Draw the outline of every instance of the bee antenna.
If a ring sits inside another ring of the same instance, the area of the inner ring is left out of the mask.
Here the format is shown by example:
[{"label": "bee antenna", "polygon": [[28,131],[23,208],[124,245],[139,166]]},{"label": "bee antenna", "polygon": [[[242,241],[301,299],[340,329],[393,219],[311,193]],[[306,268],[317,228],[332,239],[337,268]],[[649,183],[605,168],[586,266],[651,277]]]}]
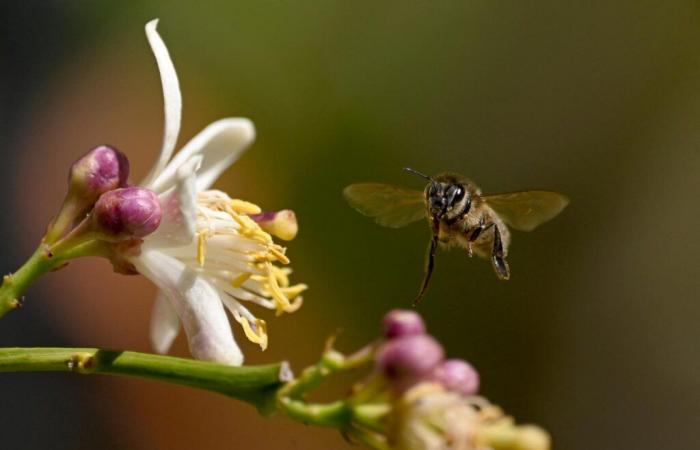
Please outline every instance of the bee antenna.
[{"label": "bee antenna", "polygon": [[429,176],[423,173],[411,168],[407,167],[405,167],[404,170],[405,171],[419,176],[428,180],[432,182],[434,182],[434,180]]}]

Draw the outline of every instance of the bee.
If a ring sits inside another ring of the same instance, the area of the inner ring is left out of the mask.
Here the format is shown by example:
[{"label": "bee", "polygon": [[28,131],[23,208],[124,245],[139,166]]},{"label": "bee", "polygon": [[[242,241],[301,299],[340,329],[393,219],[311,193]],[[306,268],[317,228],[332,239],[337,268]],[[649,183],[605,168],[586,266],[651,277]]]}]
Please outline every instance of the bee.
[{"label": "bee", "polygon": [[414,306],[421,300],[426,291],[432,275],[437,246],[448,248],[454,246],[463,247],[470,256],[475,255],[490,260],[497,277],[502,280],[510,279],[510,269],[506,259],[511,239],[509,227],[523,231],[530,231],[555,217],[567,206],[569,198],[556,192],[539,190],[490,195],[483,195],[478,186],[469,179],[461,175],[447,172],[431,177],[410,168],[404,168],[407,172],[417,175],[429,181],[428,185],[421,191],[379,183],[358,183],[347,186],[343,191],[344,197],[352,207],[362,214],[371,217],[380,225],[392,228],[399,228],[424,218],[428,219],[432,233],[427,252],[424,277],[418,294],[414,302]]}]

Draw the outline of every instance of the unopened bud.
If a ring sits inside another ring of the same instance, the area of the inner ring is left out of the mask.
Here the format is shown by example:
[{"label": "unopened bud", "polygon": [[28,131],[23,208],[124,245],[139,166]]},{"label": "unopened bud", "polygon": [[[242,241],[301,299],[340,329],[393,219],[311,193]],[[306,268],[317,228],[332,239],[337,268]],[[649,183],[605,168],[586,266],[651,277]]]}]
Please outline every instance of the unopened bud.
[{"label": "unopened bud", "polygon": [[469,364],[465,361],[458,359],[450,359],[437,366],[433,374],[434,380],[440,383],[448,390],[459,393],[463,395],[473,395],[477,393],[479,388],[479,376],[476,370]]},{"label": "unopened bud", "polygon": [[121,240],[142,238],[154,232],[158,227],[162,218],[162,212],[158,197],[154,192],[148,189],[139,187],[129,187],[109,191],[100,196],[93,210],[93,222],[96,229],[106,240]]},{"label": "unopened bud", "polygon": [[103,145],[91,150],[71,165],[69,176],[69,189],[75,194],[83,197],[87,202],[92,203],[102,194],[108,191],[125,186],[129,173],[129,165],[127,157],[119,151],[109,146]]},{"label": "unopened bud", "polygon": [[404,336],[425,334],[425,326],[423,320],[419,314],[414,311],[396,309],[391,311],[390,311],[384,316],[383,323],[383,328],[384,336],[389,339]]},{"label": "unopened bud", "polygon": [[396,380],[401,383],[400,389],[408,387],[413,383],[429,377],[439,363],[443,360],[444,354],[442,346],[431,336],[423,334],[399,337],[388,341],[379,348],[376,357],[377,368],[389,379]]},{"label": "unopened bud", "polygon": [[259,224],[261,228],[271,234],[283,240],[292,240],[297,235],[298,229],[298,225],[295,213],[291,210],[284,209],[278,212],[265,212],[258,214],[254,214],[250,215],[250,218]]}]

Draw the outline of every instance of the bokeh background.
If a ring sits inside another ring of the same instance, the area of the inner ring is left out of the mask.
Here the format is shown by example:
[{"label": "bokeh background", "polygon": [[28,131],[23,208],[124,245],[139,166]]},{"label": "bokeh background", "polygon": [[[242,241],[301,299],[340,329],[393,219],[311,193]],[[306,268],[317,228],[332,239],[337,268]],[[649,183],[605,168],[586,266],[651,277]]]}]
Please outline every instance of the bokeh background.
[{"label": "bokeh background", "polygon": [[[339,193],[346,184],[366,179],[421,187],[421,181],[399,170],[407,165],[432,174],[449,169],[469,175],[488,193],[544,187],[569,194],[572,202],[560,217],[533,233],[515,233],[510,260],[513,276],[509,283],[498,283],[488,264],[458,251],[440,253],[431,290],[420,310],[450,354],[470,360],[482,374],[483,393],[522,421],[539,423],[552,432],[559,450],[688,449],[700,446],[700,31],[700,13],[697,1],[507,2],[488,0],[454,1],[268,1],[174,2],[0,1],[0,187],[2,191],[0,270],[10,273],[31,253],[63,197],[68,164],[94,145],[110,142],[131,157],[134,180],[145,174],[161,145],[162,103],[156,68],[142,29],[155,16],[177,67],[184,95],[182,143],[216,118],[241,115],[255,120],[260,138],[218,185],[267,209],[294,208],[302,230],[289,249],[297,279],[311,285],[301,312],[269,321],[271,346],[264,354],[247,345],[248,363],[289,359],[297,370],[316,359],[327,336],[342,327],[339,347],[351,350],[376,336],[380,318],[389,308],[409,305],[420,281],[428,227],[419,224],[398,231],[380,228],[347,207]],[[305,427],[282,418],[262,419],[251,408],[213,394],[146,381],[61,374],[5,374],[0,377],[0,449],[271,449],[351,448],[333,431]],[[1,346],[94,346],[149,351],[147,330],[154,288],[141,278],[114,275],[106,261],[87,259],[42,279],[30,292],[25,307],[0,322]],[[174,353],[186,356],[186,342],[179,338]]]}]

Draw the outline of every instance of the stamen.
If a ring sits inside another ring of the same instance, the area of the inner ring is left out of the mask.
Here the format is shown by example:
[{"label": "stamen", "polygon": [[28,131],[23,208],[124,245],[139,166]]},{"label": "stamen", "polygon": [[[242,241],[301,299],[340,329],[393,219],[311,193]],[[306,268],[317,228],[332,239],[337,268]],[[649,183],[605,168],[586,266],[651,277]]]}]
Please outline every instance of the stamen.
[{"label": "stamen", "polygon": [[245,335],[250,341],[259,345],[264,352],[268,345],[268,338],[265,321],[261,319],[256,319],[253,326],[249,323],[248,319],[240,315],[234,315],[234,318],[242,325]]},{"label": "stamen", "polygon": [[248,215],[253,214],[258,214],[262,212],[261,208],[254,204],[249,202],[237,199],[232,199],[229,204],[233,210],[239,213]]},{"label": "stamen", "polygon": [[290,262],[288,258],[284,253],[285,249],[281,247],[273,246],[275,247],[270,247],[269,251],[272,253],[279,262],[283,264],[287,264]]},{"label": "stamen", "polygon": [[290,313],[292,313],[298,310],[303,304],[303,298],[301,297],[295,297],[285,309],[285,312]]},{"label": "stamen", "polygon": [[288,268],[281,268],[273,265],[272,268],[274,272],[277,279],[278,283],[281,287],[288,287],[290,283],[288,275],[292,271]]},{"label": "stamen", "polygon": [[250,272],[243,272],[231,280],[231,285],[235,288],[240,288],[253,274]]},{"label": "stamen", "polygon": [[265,287],[269,290],[269,294],[276,300],[277,304],[276,315],[278,316],[287,310],[286,309],[290,307],[290,302],[281,290],[277,283],[277,280],[272,269],[272,264],[268,262],[266,266],[268,271],[267,283]]},{"label": "stamen", "polygon": [[293,286],[287,287],[281,287],[280,289],[286,296],[289,300],[293,300],[299,296],[302,292],[308,289],[308,285],[301,283]]},{"label": "stamen", "polygon": [[200,267],[204,267],[205,260],[206,246],[206,240],[204,232],[200,231],[197,236],[197,261]]}]

